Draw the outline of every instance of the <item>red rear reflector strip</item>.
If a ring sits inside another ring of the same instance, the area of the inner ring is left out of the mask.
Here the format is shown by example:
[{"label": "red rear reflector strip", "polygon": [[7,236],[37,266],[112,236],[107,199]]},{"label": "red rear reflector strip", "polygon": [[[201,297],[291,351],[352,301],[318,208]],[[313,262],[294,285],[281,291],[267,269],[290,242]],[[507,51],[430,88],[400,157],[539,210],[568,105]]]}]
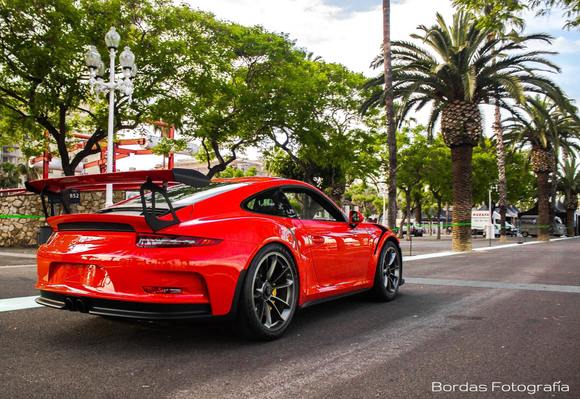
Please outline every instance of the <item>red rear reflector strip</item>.
[{"label": "red rear reflector strip", "polygon": [[144,286],[143,289],[146,293],[151,294],[179,294],[183,293],[181,288],[167,287],[160,287]]}]

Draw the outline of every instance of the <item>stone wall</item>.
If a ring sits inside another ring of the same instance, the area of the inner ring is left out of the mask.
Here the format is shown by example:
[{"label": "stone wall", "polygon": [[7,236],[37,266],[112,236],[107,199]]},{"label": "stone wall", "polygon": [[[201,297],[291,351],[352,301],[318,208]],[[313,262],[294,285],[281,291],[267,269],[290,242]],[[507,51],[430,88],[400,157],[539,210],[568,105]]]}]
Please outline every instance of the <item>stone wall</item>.
[{"label": "stone wall", "polygon": [[[24,247],[37,245],[37,236],[39,228],[45,224],[45,221],[40,196],[32,193],[20,193],[0,196],[0,247]],[[105,194],[102,190],[93,192],[81,192],[81,200],[79,205],[72,205],[72,212],[77,213],[89,213],[103,208],[105,201]],[[114,194],[114,202],[124,199],[124,192],[116,192]]]}]

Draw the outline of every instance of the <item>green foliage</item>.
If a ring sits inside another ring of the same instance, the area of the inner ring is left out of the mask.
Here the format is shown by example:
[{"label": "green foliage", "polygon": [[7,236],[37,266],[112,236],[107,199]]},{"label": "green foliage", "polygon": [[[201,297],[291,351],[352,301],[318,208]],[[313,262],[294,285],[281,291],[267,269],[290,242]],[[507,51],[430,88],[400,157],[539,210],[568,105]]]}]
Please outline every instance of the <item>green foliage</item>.
[{"label": "green foliage", "polygon": [[[515,38],[494,35],[494,31],[488,27],[482,28],[471,14],[464,12],[459,12],[454,15],[452,24],[448,25],[440,14],[437,14],[437,23],[431,27],[419,26],[420,33],[411,35],[412,41],[394,41],[392,49],[393,57],[393,97],[402,99],[404,103],[403,116],[413,109],[421,109],[428,104],[433,104],[427,130],[432,131],[444,108],[454,102],[464,102],[476,104],[488,103],[493,99],[498,100],[499,106],[511,112],[514,112],[514,102],[523,102],[525,93],[532,92],[543,92],[560,102],[564,101],[562,92],[552,81],[545,77],[544,70],[559,71],[559,68],[545,57],[551,53],[547,51],[529,51],[528,46],[532,43],[551,43],[551,37],[543,34],[526,35]],[[362,107],[382,107],[381,98],[374,90]],[[384,84],[383,73],[368,81],[367,86],[376,88]],[[383,56],[378,56],[373,63],[374,68],[383,64]]]},{"label": "green foliage", "polygon": [[151,149],[154,154],[159,155],[169,156],[173,151],[173,153],[185,150],[187,147],[187,142],[183,139],[171,139],[167,137],[162,137],[159,141],[157,145],[156,145]]},{"label": "green foliage", "polygon": [[506,154],[506,175],[508,191],[507,192],[507,202],[521,209],[530,209],[535,203],[536,191],[536,179],[530,169],[527,152],[517,151],[511,151]]},{"label": "green foliage", "polygon": [[580,149],[577,139],[580,138],[580,124],[577,112],[570,104],[565,108],[561,107],[549,97],[543,96],[526,97],[526,102],[518,107],[518,112],[514,113],[503,121],[506,132],[505,137],[508,144],[521,146],[529,145],[533,148],[538,148],[548,151],[553,151],[557,155],[561,146],[570,151]]},{"label": "green foliage", "polygon": [[[399,136],[398,150],[398,156],[397,185],[410,199],[413,193],[424,191],[422,185],[424,176],[423,171],[425,167],[429,150],[428,139],[423,126],[418,126],[413,129],[405,128]],[[403,137],[404,142],[400,143]],[[408,202],[406,205],[411,206]]]},{"label": "green foliage", "polygon": [[480,145],[473,148],[472,175],[473,204],[488,203],[489,190],[498,180],[498,175],[496,151],[489,139],[484,139]]},{"label": "green foliage", "polygon": [[251,167],[245,170],[230,166],[229,165],[226,169],[218,173],[215,177],[224,178],[232,178],[249,177],[257,175],[257,171],[256,167]]},{"label": "green foliage", "polygon": [[336,200],[340,200],[345,191],[347,185],[356,179],[365,179],[378,173],[380,162],[378,155],[380,136],[374,114],[361,116],[358,111],[362,95],[361,87],[364,80],[362,75],[353,73],[340,65],[313,61],[306,59],[293,67],[288,78],[289,90],[294,93],[294,102],[286,104],[287,113],[277,128],[269,134],[270,146],[266,145],[266,165],[269,171],[276,175],[304,180],[316,185]]},{"label": "green foliage", "polygon": [[23,180],[29,180],[37,178],[38,174],[35,170],[23,164],[14,164],[9,162],[5,162],[0,164],[0,188],[16,188],[20,186]]},{"label": "green foliage", "polygon": [[441,205],[451,202],[452,198],[451,151],[445,144],[441,135],[437,135],[429,144],[424,169],[422,170],[424,181],[428,190],[433,198],[435,203]]},{"label": "green foliage", "polygon": [[557,181],[557,188],[565,197],[567,202],[566,206],[571,209],[576,209],[578,201],[578,196],[580,193],[580,166],[575,156],[573,155],[568,157],[561,162],[561,166],[558,172]]},{"label": "green foliage", "polygon": [[372,215],[378,215],[382,213],[383,199],[376,188],[363,182],[358,182],[349,186],[345,193],[345,199],[354,205],[359,207],[364,216],[368,217]]},{"label": "green foliage", "polygon": [[468,10],[481,14],[480,25],[498,31],[502,31],[501,27],[506,23],[523,26],[525,22],[521,16],[522,11],[527,10],[531,10],[535,11],[537,15],[545,15],[550,13],[553,8],[559,8],[563,9],[566,19],[564,28],[571,29],[580,27],[580,0],[452,0],[455,6],[465,7]]}]

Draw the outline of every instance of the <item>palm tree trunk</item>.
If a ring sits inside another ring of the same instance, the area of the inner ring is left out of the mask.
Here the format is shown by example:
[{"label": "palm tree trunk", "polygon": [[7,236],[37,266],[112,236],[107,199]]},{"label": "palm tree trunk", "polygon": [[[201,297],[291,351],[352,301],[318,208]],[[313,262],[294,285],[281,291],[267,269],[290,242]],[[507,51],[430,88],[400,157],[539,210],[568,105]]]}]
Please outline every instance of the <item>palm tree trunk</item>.
[{"label": "palm tree trunk", "polygon": [[571,208],[567,208],[566,211],[567,237],[573,237],[575,234],[574,229],[574,225],[575,209]]},{"label": "palm tree trunk", "polygon": [[500,241],[506,241],[506,222],[507,200],[507,185],[506,172],[505,149],[503,134],[503,129],[501,123],[501,116],[499,104],[500,103],[496,102],[495,111],[495,118],[494,127],[497,144],[498,183],[499,199],[498,203],[500,216]]},{"label": "palm tree trunk", "polygon": [[452,235],[452,249],[455,251],[469,251],[472,249],[471,238],[471,222],[472,200],[472,146],[467,144],[451,147],[452,163],[453,188]]},{"label": "palm tree trunk", "polygon": [[536,172],[537,177],[538,213],[538,240],[543,241],[549,241],[550,214],[550,193],[549,172]]},{"label": "palm tree trunk", "polygon": [[394,114],[392,90],[392,66],[390,28],[390,0],[383,0],[383,45],[384,67],[384,89],[386,94],[385,99],[387,126],[387,141],[389,157],[388,192],[388,225],[392,227],[396,226],[397,206],[396,202],[397,196],[397,183],[396,179],[397,159],[397,150],[394,118]]}]

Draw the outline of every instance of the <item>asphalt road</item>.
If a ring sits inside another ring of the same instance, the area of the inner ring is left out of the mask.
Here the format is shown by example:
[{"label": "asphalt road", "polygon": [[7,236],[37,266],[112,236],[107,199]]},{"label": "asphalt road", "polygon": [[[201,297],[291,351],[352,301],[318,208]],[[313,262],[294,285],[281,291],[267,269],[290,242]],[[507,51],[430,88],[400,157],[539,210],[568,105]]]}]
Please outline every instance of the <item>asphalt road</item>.
[{"label": "asphalt road", "polygon": [[[425,235],[422,237],[414,237],[410,240],[407,240],[407,237],[401,239],[401,247],[405,256],[448,251],[452,250],[451,235],[442,235],[441,239],[437,240],[435,235]],[[527,242],[536,241],[536,239],[532,237],[525,238],[521,237],[506,237],[506,242],[503,242],[498,239],[487,240],[481,236],[472,236],[472,244],[473,248],[483,248],[491,246],[499,246],[508,243]]]},{"label": "asphalt road", "polygon": [[[580,238],[542,244],[528,245],[429,259],[416,259],[405,264],[405,274],[409,281],[393,303],[375,303],[362,294],[299,311],[285,338],[271,343],[251,343],[238,338],[225,325],[180,323],[162,324],[116,322],[89,315],[42,308],[0,312],[0,397],[11,398],[311,398],[420,398],[427,397],[580,398]],[[448,384],[485,384],[491,391],[494,380],[509,384],[549,384],[559,381],[570,386],[570,392],[541,393],[432,393],[433,381]],[[0,258],[0,298],[33,295],[34,267],[2,267],[33,263],[28,259],[9,258],[3,254]]]}]

